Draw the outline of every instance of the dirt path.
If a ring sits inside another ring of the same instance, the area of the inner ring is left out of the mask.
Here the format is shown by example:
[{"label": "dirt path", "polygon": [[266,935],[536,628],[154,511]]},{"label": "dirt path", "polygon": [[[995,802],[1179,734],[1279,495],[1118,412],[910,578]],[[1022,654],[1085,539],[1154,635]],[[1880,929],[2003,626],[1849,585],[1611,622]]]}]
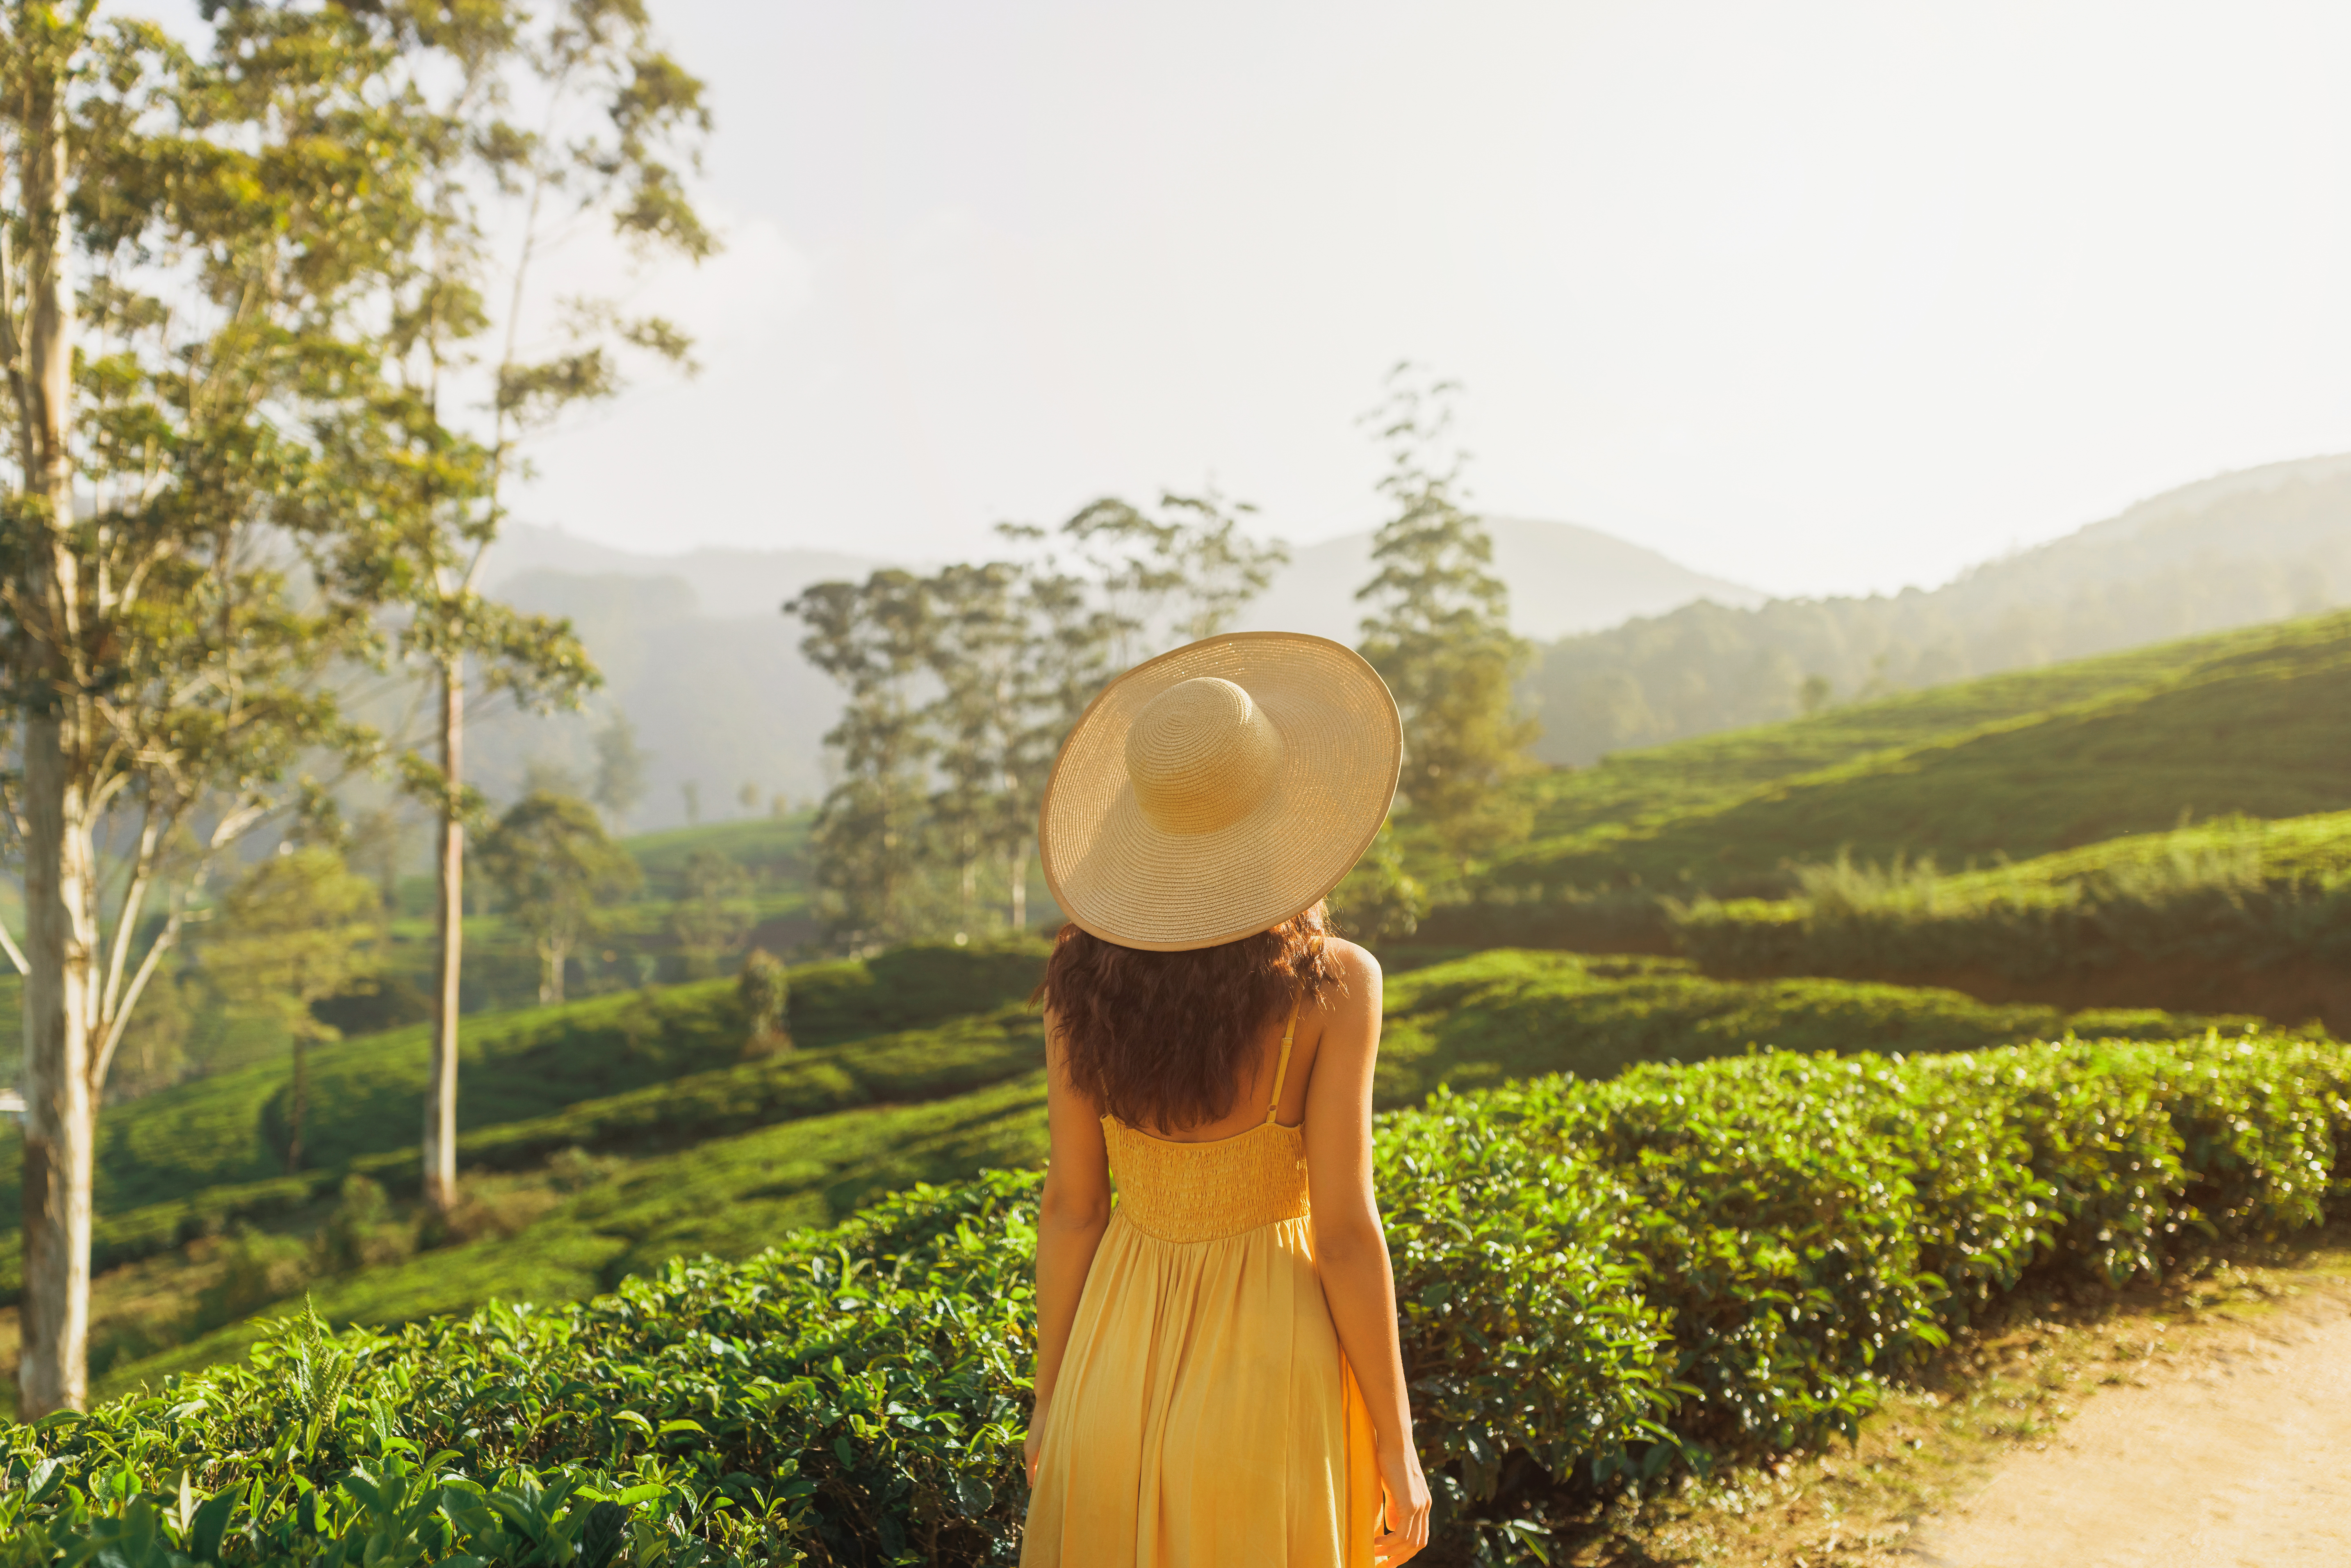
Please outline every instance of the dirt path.
[{"label": "dirt path", "polygon": [[2291,1245],[2205,1262],[2163,1284],[2084,1304],[2044,1303],[1962,1337],[1917,1385],[1892,1392],[1855,1441],[1689,1485],[1612,1514],[1567,1545],[1573,1568],[2351,1568],[2351,1225]]},{"label": "dirt path", "polygon": [[2351,1565],[2351,1314],[2337,1297],[2238,1324],[2202,1347],[2187,1366],[2156,1371],[2136,1385],[2100,1389],[2043,1448],[2008,1458],[1983,1490],[1911,1537],[1907,1555],[1928,1568],[2312,1568]]}]

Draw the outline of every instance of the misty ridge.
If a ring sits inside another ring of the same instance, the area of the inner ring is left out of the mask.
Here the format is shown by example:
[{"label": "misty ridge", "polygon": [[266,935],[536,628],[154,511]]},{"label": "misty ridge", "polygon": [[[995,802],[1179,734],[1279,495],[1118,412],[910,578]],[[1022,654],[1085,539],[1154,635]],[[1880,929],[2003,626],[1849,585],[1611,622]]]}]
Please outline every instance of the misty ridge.
[{"label": "misty ridge", "polygon": [[[2351,455],[2273,464],[2179,486],[2046,545],[1983,563],[1940,588],[1861,598],[1771,599],[1586,526],[1488,517],[1496,571],[1510,586],[1512,629],[1536,645],[1520,692],[1542,729],[1533,753],[1547,763],[1581,766],[1614,751],[1793,716],[1810,709],[2351,604]],[[630,825],[649,830],[812,803],[828,784],[820,737],[839,713],[840,689],[799,655],[800,623],[779,613],[782,602],[817,580],[862,578],[888,560],[830,550],[705,549],[667,556],[613,549],[543,527],[511,526],[495,547],[485,580],[519,610],[569,617],[608,682],[586,713],[503,716],[478,728],[474,741],[484,785],[501,797],[519,793],[526,776],[593,774],[593,730],[614,710],[628,716],[647,752],[649,795]],[[1361,613],[1353,594],[1370,575],[1370,529],[1299,548],[1236,627],[1305,631],[1353,643]]]}]

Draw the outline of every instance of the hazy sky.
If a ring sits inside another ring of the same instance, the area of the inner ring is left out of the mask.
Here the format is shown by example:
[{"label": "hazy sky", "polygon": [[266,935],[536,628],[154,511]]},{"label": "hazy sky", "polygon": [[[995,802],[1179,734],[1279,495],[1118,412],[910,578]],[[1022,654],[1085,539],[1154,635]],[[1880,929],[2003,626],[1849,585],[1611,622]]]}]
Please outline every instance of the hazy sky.
[{"label": "hazy sky", "polygon": [[718,121],[705,193],[731,249],[694,277],[655,277],[642,290],[704,334],[702,379],[654,386],[542,443],[523,516],[621,546],[819,545],[928,559],[977,549],[997,517],[1054,521],[1093,496],[1215,482],[1261,507],[1266,528],[1304,541],[1374,523],[1374,459],[1353,421],[1401,356],[1461,379],[1478,499],[1492,511],[1584,521],[1716,573],[1787,594],[1935,584],[1974,559],[2063,533],[2155,491],[2226,468],[2351,446],[2351,15],[2342,4],[1082,4],[653,0],[677,56],[711,79]]}]

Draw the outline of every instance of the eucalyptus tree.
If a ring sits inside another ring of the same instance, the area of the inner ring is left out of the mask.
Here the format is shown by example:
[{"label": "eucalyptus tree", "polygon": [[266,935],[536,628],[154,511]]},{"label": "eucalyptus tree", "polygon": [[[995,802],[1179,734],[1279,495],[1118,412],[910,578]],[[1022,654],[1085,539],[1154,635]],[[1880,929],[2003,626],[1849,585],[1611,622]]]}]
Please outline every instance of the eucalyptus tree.
[{"label": "eucalyptus tree", "polygon": [[1281,542],[1256,539],[1240,531],[1241,519],[1256,512],[1250,504],[1231,502],[1212,488],[1195,496],[1163,491],[1156,516],[1114,497],[1097,500],[1072,516],[1059,529],[1088,566],[1114,632],[1113,653],[1122,668],[1170,645],[1210,637],[1227,629],[1242,607],[1269,585],[1274,572],[1290,559]]},{"label": "eucalyptus tree", "polygon": [[292,1048],[292,1074],[287,1092],[286,1166],[289,1174],[301,1168],[308,1087],[308,1050],[314,1044],[340,1039],[340,1031],[316,1016],[311,1006],[374,971],[375,951],[384,935],[383,914],[375,884],[350,870],[334,849],[318,844],[288,845],[255,863],[221,898],[216,918],[198,946],[199,964],[213,991],[234,1007],[271,1019],[285,1030]]},{"label": "eucalyptus tree", "polygon": [[1462,506],[1462,458],[1448,446],[1456,383],[1433,381],[1405,363],[1390,374],[1387,397],[1366,419],[1389,462],[1377,488],[1395,510],[1374,536],[1374,576],[1355,595],[1372,610],[1362,623],[1361,651],[1391,687],[1403,716],[1406,749],[1398,792],[1458,867],[1511,831],[1522,816],[1506,785],[1527,767],[1525,753],[1537,727],[1519,712],[1512,685],[1530,651],[1508,628],[1508,586],[1491,571],[1491,540],[1480,520]]},{"label": "eucalyptus tree", "polygon": [[[1017,790],[1026,719],[1024,671],[1033,650],[1019,569],[1008,562],[949,565],[922,585],[930,601],[924,655],[938,693],[920,716],[933,739],[933,766],[937,786],[928,800],[933,831],[955,870],[959,920],[966,929],[977,924],[979,867],[987,861],[1001,864],[1015,877],[1026,870],[1011,868],[1005,800]],[[1011,920],[1017,930],[1025,917],[1025,905]]]},{"label": "eucalyptus tree", "polygon": [[364,756],[371,737],[346,719],[320,673],[369,653],[371,625],[363,611],[317,592],[342,476],[321,432],[370,396],[369,300],[422,231],[419,149],[431,139],[413,103],[385,87],[398,47],[344,12],[240,5],[216,15],[214,47],[200,58],[147,23],[100,20],[92,0],[71,6],[19,0],[5,11],[0,185],[0,392],[10,406],[12,477],[0,521],[0,719],[8,727],[5,803],[25,885],[26,941],[6,944],[25,974],[25,1255],[18,1409],[31,1416],[85,1398],[92,1164],[99,1099],[117,1048],[219,855],[275,814],[319,797],[298,769],[306,756]]},{"label": "eucalyptus tree", "polygon": [[[402,778],[437,819],[434,1044],[422,1141],[425,1200],[441,1211],[456,1202],[455,1134],[465,834],[483,805],[465,777],[465,739],[470,695],[535,709],[575,705],[599,678],[567,622],[521,614],[484,596],[481,577],[531,435],[578,406],[610,400],[625,387],[632,356],[691,368],[688,337],[660,317],[629,317],[612,299],[558,296],[544,264],[551,246],[601,231],[638,256],[707,256],[716,241],[694,210],[684,182],[709,125],[701,83],[659,48],[643,0],[565,0],[536,11],[517,0],[483,0],[457,8],[417,3],[383,8],[410,28],[415,66],[404,84],[441,132],[426,149],[430,237],[386,296],[386,393],[377,417],[354,429],[353,465],[372,476],[353,508],[336,576],[344,592],[394,612],[393,659],[428,682],[434,698],[429,735],[400,750]],[[531,333],[542,319],[554,324],[542,342]]]},{"label": "eucalyptus tree", "polygon": [[510,918],[531,936],[542,970],[538,997],[541,1005],[560,1005],[565,999],[565,971],[572,951],[594,929],[601,905],[634,893],[643,883],[638,862],[607,836],[592,805],[569,795],[537,789],[508,809],[485,840],[482,850],[486,868],[503,896]]},{"label": "eucalyptus tree", "polygon": [[822,917],[835,942],[855,948],[913,934],[920,906],[927,770],[935,745],[921,688],[935,640],[935,602],[927,581],[901,569],[883,569],[861,583],[831,580],[810,586],[783,607],[810,629],[799,646],[810,664],[843,686],[846,699],[841,718],[822,738],[840,762],[841,777],[821,801],[810,835]]}]

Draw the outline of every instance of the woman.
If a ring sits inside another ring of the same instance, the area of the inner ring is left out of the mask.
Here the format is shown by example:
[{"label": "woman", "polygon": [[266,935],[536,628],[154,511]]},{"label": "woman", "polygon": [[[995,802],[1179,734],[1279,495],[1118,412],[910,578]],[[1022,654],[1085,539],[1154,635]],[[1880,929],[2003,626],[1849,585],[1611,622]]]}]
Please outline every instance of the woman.
[{"label": "woman", "polygon": [[1413,1445],[1390,1264],[1373,1197],[1370,1112],[1380,1014],[1380,969],[1369,953],[1330,935],[1322,900],[1369,844],[1391,805],[1402,753],[1397,713],[1377,674],[1343,645],[1296,633],[1242,633],[1199,642],[1136,667],[1099,695],[1062,747],[1041,808],[1040,850],[1048,881],[1068,918],[1040,989],[1047,1019],[1051,1159],[1039,1218],[1037,1409],[1027,1443],[1032,1492],[1021,1562],[1035,1568],[1343,1568],[1403,1563],[1426,1543],[1429,1495]]}]

